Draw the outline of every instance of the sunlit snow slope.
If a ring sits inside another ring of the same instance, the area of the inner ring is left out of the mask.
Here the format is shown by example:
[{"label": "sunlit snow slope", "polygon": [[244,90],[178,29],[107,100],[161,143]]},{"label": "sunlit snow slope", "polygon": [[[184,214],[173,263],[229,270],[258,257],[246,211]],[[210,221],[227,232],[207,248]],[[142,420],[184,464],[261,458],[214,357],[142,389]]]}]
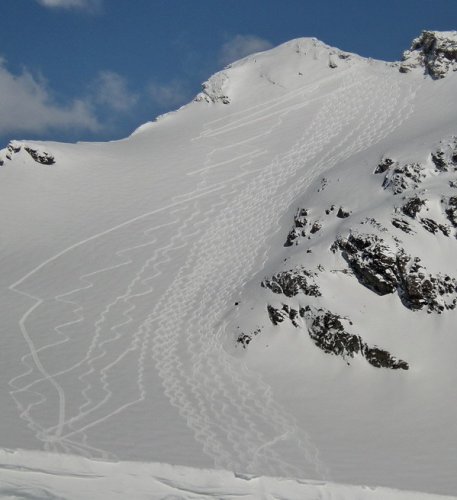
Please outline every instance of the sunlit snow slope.
[{"label": "sunlit snow slope", "polygon": [[[387,156],[403,162],[421,161],[441,140],[457,134],[456,75],[451,66],[443,79],[424,75],[424,62],[419,56],[407,67],[364,59],[329,47],[314,39],[299,39],[240,61],[211,78],[194,102],[137,130],[131,137],[119,142],[67,144],[15,141],[1,153],[0,183],[1,235],[2,376],[0,446],[79,454],[92,458],[140,460],[226,469],[247,473],[369,484],[451,494],[457,490],[457,438],[455,310],[438,315],[403,309],[397,295],[381,297],[358,290],[354,276],[334,273],[325,277],[323,305],[328,298],[341,316],[358,309],[361,336],[409,363],[409,370],[380,370],[357,358],[351,363],[317,349],[303,326],[274,329],[265,312],[268,299],[259,282],[280,270],[278,262],[292,258],[283,245],[298,207],[324,210],[333,204],[349,208],[351,216],[325,226],[312,258],[312,267],[329,265],[330,246],[349,226],[351,217],[366,218],[389,204],[374,169]],[[454,239],[431,234],[408,245],[422,248],[431,271],[457,275]],[[237,326],[264,329],[245,349],[237,340]],[[307,247],[293,246],[294,264],[306,264]]]}]

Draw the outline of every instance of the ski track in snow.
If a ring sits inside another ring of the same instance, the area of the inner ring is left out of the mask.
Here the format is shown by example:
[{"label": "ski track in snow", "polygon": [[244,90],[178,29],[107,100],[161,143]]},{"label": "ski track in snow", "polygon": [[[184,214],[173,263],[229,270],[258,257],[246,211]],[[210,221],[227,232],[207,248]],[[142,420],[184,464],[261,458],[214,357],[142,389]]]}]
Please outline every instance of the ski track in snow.
[{"label": "ski track in snow", "polygon": [[[311,85],[232,115],[227,123],[223,118],[211,122],[195,140],[236,132],[261,120],[274,120],[262,134],[249,136],[211,151],[202,167],[187,174],[202,176],[194,192],[175,197],[168,206],[140,216],[78,243],[46,261],[11,286],[12,290],[35,302],[18,322],[29,351],[20,359],[26,371],[10,381],[11,393],[23,418],[47,450],[72,452],[109,459],[110,454],[90,445],[87,431],[148,397],[144,382],[145,361],[152,357],[170,403],[177,407],[206,453],[213,458],[217,467],[254,473],[328,477],[329,473],[306,432],[275,401],[270,389],[257,374],[248,371],[242,362],[226,353],[222,346],[224,335],[231,335],[222,319],[232,296],[259,268],[265,264],[268,254],[268,237],[279,228],[279,218],[302,191],[322,171],[379,141],[397,128],[412,112],[412,90],[403,101],[396,78],[380,82],[374,76],[356,80],[349,70],[338,91],[328,96],[300,139],[290,151],[257,170],[250,168],[254,159],[268,153],[252,143],[259,138],[270,135],[288,114],[309,105],[313,100],[284,105],[317,89]],[[54,326],[54,341],[37,348],[33,341],[33,314],[47,299],[26,292],[27,279],[59,259],[72,258],[71,250],[126,228],[132,228],[132,238],[137,244],[115,252],[117,264],[79,276],[79,287],[54,297],[53,301],[73,308],[75,318]],[[133,267],[122,293],[106,304],[93,324],[87,324],[83,306],[78,301],[79,294],[103,285],[103,276],[109,288],[109,273]],[[71,340],[71,328],[80,327],[84,335],[93,332],[85,356],[64,369],[52,370],[52,351]],[[117,369],[128,356],[135,357],[137,393],[116,391]],[[185,251],[184,263],[163,293],[156,289],[158,277],[167,274],[176,261],[172,255]],[[231,163],[238,167],[231,178],[217,184],[209,184],[207,175]],[[251,147],[251,152],[218,162],[216,156],[241,144]],[[44,421],[39,412],[44,405],[55,407],[55,423]],[[135,302],[149,296],[157,301],[147,313]],[[79,390],[81,403],[73,412],[68,411],[70,395],[73,399],[75,390]],[[170,210],[169,222],[154,224],[154,217]],[[157,230],[171,230],[169,239],[155,236]],[[51,401],[41,388],[44,383],[55,394]],[[72,384],[67,388],[64,377],[69,376]],[[213,198],[210,208],[205,205]]]}]

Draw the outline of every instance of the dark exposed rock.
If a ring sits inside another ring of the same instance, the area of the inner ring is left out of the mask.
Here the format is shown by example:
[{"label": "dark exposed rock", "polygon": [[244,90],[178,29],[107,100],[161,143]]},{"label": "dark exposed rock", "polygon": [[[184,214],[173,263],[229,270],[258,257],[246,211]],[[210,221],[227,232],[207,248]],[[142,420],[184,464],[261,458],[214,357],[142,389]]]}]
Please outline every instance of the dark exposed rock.
[{"label": "dark exposed rock", "polygon": [[439,79],[445,77],[449,72],[457,70],[457,35],[454,33],[423,31],[419,37],[414,40],[410,49],[404,53],[401,64],[399,68],[400,72],[406,73],[415,68],[422,67],[425,74],[429,75],[434,79]]},{"label": "dark exposed rock", "polygon": [[337,213],[337,217],[340,218],[347,218],[349,217],[351,212],[348,210],[342,207],[340,207]]},{"label": "dark exposed rock", "polygon": [[335,210],[335,205],[331,205],[331,207],[330,208],[325,210],[326,215],[328,215]]},{"label": "dark exposed rock", "polygon": [[358,354],[362,355],[372,365],[378,368],[403,369],[407,370],[409,367],[407,363],[392,356],[388,351],[380,349],[377,346],[371,347],[364,343],[360,336],[348,333],[345,329],[343,322],[346,319],[323,309],[312,308],[308,306],[300,310],[300,314],[306,321],[308,332],[315,345],[325,352],[331,354],[343,357],[344,359],[351,358]]},{"label": "dark exposed rock", "polygon": [[308,222],[307,218],[308,214],[308,209],[299,209],[296,213],[294,217],[294,226],[289,232],[285,243],[284,244],[285,247],[292,246],[293,244],[297,244],[297,241],[300,236],[305,236],[306,234],[304,229]]},{"label": "dark exposed rock", "polygon": [[321,179],[320,186],[317,190],[317,192],[319,192],[323,191],[326,187],[328,183],[328,179],[324,177]]},{"label": "dark exposed rock", "polygon": [[283,294],[288,297],[296,296],[300,292],[306,295],[316,297],[322,295],[314,279],[315,274],[311,273],[302,267],[298,267],[291,270],[278,273],[269,279],[265,279],[261,284],[262,287],[269,288],[274,293],[279,294]]},{"label": "dark exposed rock", "polygon": [[398,284],[397,269],[397,256],[381,239],[374,235],[364,235],[350,234],[347,239],[338,239],[337,245],[342,251],[343,256],[360,282],[381,296],[394,292]]},{"label": "dark exposed rock", "polygon": [[388,232],[388,229],[382,225],[379,221],[372,217],[367,217],[362,221],[359,223],[362,225],[368,224],[376,228],[378,231],[386,233]]},{"label": "dark exposed rock", "polygon": [[455,170],[457,163],[457,137],[452,137],[449,139],[441,141],[440,147],[436,151],[431,153],[431,160],[435,167],[435,170],[439,173],[447,172]]},{"label": "dark exposed rock", "polygon": [[454,227],[457,227],[457,196],[452,196],[447,199],[442,199],[442,203],[446,205],[445,213],[448,219]]},{"label": "dark exposed rock", "polygon": [[261,328],[257,328],[251,333],[247,333],[241,332],[238,336],[236,342],[242,345],[243,348],[246,348],[255,336],[256,336],[261,332]]},{"label": "dark exposed rock", "polygon": [[334,69],[338,67],[338,65],[335,60],[334,57],[333,58],[332,55],[329,58],[329,60],[328,64],[329,68]]},{"label": "dark exposed rock", "polygon": [[394,163],[394,161],[393,160],[389,158],[385,158],[379,163],[374,172],[374,174],[378,174],[386,172]]},{"label": "dark exposed rock", "polygon": [[433,234],[435,234],[439,231],[445,236],[450,236],[450,230],[449,226],[443,225],[438,223],[432,219],[428,218],[421,218],[420,221],[421,225],[429,232]]},{"label": "dark exposed rock", "polygon": [[412,218],[415,218],[417,214],[425,205],[425,201],[416,196],[413,197],[408,199],[408,200],[401,208],[402,212],[406,215]]},{"label": "dark exposed rock", "polygon": [[298,228],[292,228],[289,232],[287,236],[286,242],[284,244],[285,247],[288,247],[294,245],[292,244],[297,244],[297,241],[296,241],[299,237],[301,233],[301,232],[296,229]]},{"label": "dark exposed rock", "polygon": [[298,227],[302,228],[306,226],[307,222],[308,210],[306,209],[301,209],[299,210],[298,210],[294,217],[294,223],[296,227]]},{"label": "dark exposed rock", "polygon": [[46,152],[40,152],[37,150],[33,149],[29,147],[24,147],[25,151],[27,151],[32,158],[38,163],[45,165],[51,165],[55,163],[55,157],[50,154]]},{"label": "dark exposed rock", "polygon": [[373,234],[361,235],[351,234],[347,239],[341,238],[336,242],[336,247],[341,249],[343,257],[358,280],[362,284],[379,295],[384,295],[397,292],[404,306],[412,310],[417,310],[426,308],[428,312],[440,312],[455,308],[457,304],[457,280],[447,275],[438,274],[433,276],[427,273],[418,257],[412,258],[401,247],[393,250],[380,238]]},{"label": "dark exposed rock", "polygon": [[402,218],[393,218],[391,222],[393,226],[399,229],[408,234],[412,233],[413,232],[408,221]]},{"label": "dark exposed rock", "polygon": [[322,227],[322,226],[318,221],[314,222],[310,230],[310,233],[313,234],[314,234],[319,231]]},{"label": "dark exposed rock", "polygon": [[381,349],[377,347],[369,347],[365,344],[362,351],[363,355],[369,363],[373,366],[377,368],[385,368],[398,369],[409,370],[409,364],[405,361],[398,359],[391,355],[388,351]]},{"label": "dark exposed rock", "polygon": [[51,165],[55,163],[55,159],[53,155],[44,151],[40,148],[32,147],[22,144],[16,141],[11,141],[5,149],[5,153],[1,155],[0,160],[0,166],[4,164],[4,159],[12,160],[13,156],[23,150],[27,152],[31,156],[34,161],[43,165]]},{"label": "dark exposed rock", "polygon": [[273,325],[278,325],[278,324],[283,322],[285,318],[283,312],[277,309],[270,305],[267,305],[267,309],[269,317]]},{"label": "dark exposed rock", "polygon": [[270,320],[275,326],[282,322],[286,319],[290,320],[294,327],[299,327],[298,319],[299,317],[299,311],[295,309],[290,307],[286,304],[282,304],[282,308],[280,309],[274,307],[270,305],[267,305],[267,309]]},{"label": "dark exposed rock", "polygon": [[440,151],[434,154],[430,155],[433,163],[438,171],[443,172],[449,171],[448,170],[448,165],[444,157],[444,152]]},{"label": "dark exposed rock", "polygon": [[[17,141],[11,141],[7,146],[2,152],[2,154],[0,158],[0,166],[4,166],[5,160],[11,160],[13,155],[21,151],[22,147],[22,145],[21,144],[16,142]],[[3,157],[3,153],[4,151],[4,155]]]},{"label": "dark exposed rock", "polygon": [[12,142],[8,144],[7,148],[8,152],[13,153],[17,153],[21,151],[22,146],[17,144],[13,142]]},{"label": "dark exposed rock", "polygon": [[390,189],[393,193],[395,195],[399,194],[409,189],[416,189],[419,185],[426,177],[423,166],[418,163],[410,163],[412,164],[399,165],[387,172],[382,185],[384,189]]}]

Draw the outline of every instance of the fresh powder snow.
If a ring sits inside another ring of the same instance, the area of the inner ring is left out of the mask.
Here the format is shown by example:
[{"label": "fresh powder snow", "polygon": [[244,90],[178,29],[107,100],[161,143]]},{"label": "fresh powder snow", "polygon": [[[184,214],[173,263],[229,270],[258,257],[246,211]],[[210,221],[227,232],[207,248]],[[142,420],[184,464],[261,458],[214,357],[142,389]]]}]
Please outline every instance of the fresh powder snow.
[{"label": "fresh powder snow", "polygon": [[136,498],[296,498],[425,499],[457,493],[456,319],[457,289],[457,181],[456,32],[423,32],[398,64],[375,61],[333,48],[313,38],[301,38],[235,62],[208,80],[193,102],[137,129],[129,138],[115,142],[69,144],[13,140],[0,154],[1,263],[2,355],[0,494],[8,498],[124,498],[127,492],[137,491]]}]

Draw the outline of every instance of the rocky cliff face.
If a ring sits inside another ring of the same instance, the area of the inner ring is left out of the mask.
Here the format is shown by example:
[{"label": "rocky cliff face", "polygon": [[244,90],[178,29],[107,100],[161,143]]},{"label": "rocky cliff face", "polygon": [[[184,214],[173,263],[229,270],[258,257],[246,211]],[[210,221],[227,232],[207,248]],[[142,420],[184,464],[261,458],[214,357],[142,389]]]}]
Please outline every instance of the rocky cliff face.
[{"label": "rocky cliff face", "polygon": [[449,73],[457,70],[457,32],[445,32],[423,31],[421,35],[413,41],[411,49],[404,53],[400,67],[400,71],[405,73],[417,68],[423,68],[424,72],[435,79],[443,78]]},{"label": "rocky cliff face", "polygon": [[[353,210],[350,198],[338,199],[338,191],[351,192],[347,185],[351,181],[332,172],[324,178],[318,179],[312,193],[306,196],[306,208],[299,207],[292,217],[290,229],[284,235],[281,261],[276,272],[260,281],[257,286],[265,290],[264,318],[278,333],[288,327],[305,332],[316,347],[328,354],[343,358],[347,364],[356,357],[362,357],[375,368],[409,370],[410,364],[382,346],[382,336],[378,345],[364,339],[364,328],[352,316],[352,309],[360,307],[356,301],[342,314],[337,299],[334,311],[328,299],[329,292],[339,297],[346,293],[344,289],[329,289],[327,283],[331,276],[339,275],[350,281],[351,293],[361,288],[378,297],[393,296],[395,301],[410,314],[445,315],[457,307],[457,272],[449,266],[436,249],[444,244],[457,253],[457,197],[454,193],[457,186],[457,136],[444,138],[414,161],[403,161],[387,154],[364,173],[372,186],[366,196],[367,203],[363,210]],[[245,347],[261,335],[266,326],[260,326],[249,331],[242,327],[243,334],[238,337],[238,342]],[[422,247],[432,245],[435,250],[426,253]],[[326,189],[333,184],[335,188],[331,192]]]}]

